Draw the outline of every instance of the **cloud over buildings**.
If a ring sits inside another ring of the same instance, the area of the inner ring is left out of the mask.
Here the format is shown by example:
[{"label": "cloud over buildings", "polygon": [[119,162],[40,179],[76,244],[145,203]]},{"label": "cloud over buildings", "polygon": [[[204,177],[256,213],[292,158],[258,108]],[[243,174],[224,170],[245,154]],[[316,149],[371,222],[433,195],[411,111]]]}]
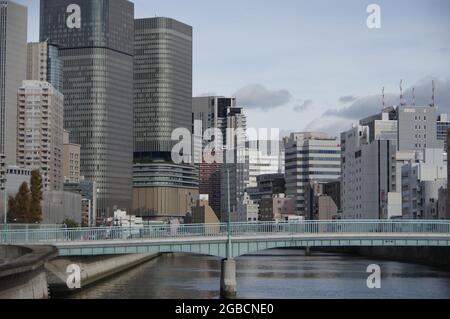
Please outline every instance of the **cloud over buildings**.
[{"label": "cloud over buildings", "polygon": [[234,95],[236,96],[239,105],[244,106],[249,109],[260,109],[265,111],[285,105],[291,101],[292,97],[291,93],[287,90],[268,90],[265,86],[258,84],[251,84],[238,89]]}]

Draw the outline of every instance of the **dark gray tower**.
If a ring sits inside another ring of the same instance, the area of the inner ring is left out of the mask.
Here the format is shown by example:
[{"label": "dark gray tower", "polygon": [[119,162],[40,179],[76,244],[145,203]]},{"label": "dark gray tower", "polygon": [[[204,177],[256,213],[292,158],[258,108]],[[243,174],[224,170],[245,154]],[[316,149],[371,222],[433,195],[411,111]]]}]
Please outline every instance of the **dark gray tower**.
[{"label": "dark gray tower", "polygon": [[65,98],[64,111],[64,127],[71,133],[70,141],[81,145],[81,173],[85,178],[96,182],[98,189],[98,215],[103,216],[111,216],[114,208],[131,209],[133,136],[133,117],[132,92],[133,86],[133,55],[134,3],[124,0],[41,0],[40,21],[40,40],[59,46],[63,68],[63,93]]},{"label": "dark gray tower", "polygon": [[26,77],[27,14],[27,8],[12,1],[0,0],[0,155],[2,161],[4,158],[7,165],[16,165],[17,131],[17,91]]},{"label": "dark gray tower", "polygon": [[198,169],[192,165],[172,164],[172,148],[177,143],[171,140],[172,132],[178,128],[192,129],[192,27],[170,18],[157,17],[135,20],[134,64],[134,137],[133,210],[135,214],[152,219],[161,219],[173,217],[184,217],[189,210],[198,193]]}]

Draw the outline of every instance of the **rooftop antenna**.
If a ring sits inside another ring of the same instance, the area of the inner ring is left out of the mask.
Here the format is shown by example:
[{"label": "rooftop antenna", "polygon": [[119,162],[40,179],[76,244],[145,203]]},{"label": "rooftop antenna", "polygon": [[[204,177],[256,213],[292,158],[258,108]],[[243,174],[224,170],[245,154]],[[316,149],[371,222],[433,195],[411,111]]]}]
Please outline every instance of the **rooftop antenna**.
[{"label": "rooftop antenna", "polygon": [[432,100],[431,107],[435,107],[435,82],[436,81],[432,80]]},{"label": "rooftop antenna", "polygon": [[403,88],[403,80],[401,80],[400,83],[400,104],[401,106],[405,105],[404,101]]},{"label": "rooftop antenna", "polygon": [[383,111],[385,108],[385,87],[383,87],[382,90],[382,99]]},{"label": "rooftop antenna", "polygon": [[412,88],[413,98],[413,105],[415,108],[416,104],[416,98],[415,91],[415,87]]}]

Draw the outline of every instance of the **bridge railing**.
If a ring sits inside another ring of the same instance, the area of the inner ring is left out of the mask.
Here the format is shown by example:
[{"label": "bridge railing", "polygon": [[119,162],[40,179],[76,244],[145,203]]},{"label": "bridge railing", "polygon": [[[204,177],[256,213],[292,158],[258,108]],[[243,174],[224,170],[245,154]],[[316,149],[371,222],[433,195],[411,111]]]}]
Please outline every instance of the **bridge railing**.
[{"label": "bridge railing", "polygon": [[[32,244],[66,242],[81,242],[115,240],[164,239],[171,239],[197,237],[201,238],[208,237],[223,237],[227,235],[228,224],[194,224],[192,225],[149,225],[141,227],[112,227],[78,228],[71,229],[63,228],[6,230],[0,231],[0,244]],[[232,237],[254,236],[263,234],[269,236],[292,234],[349,234],[392,233],[415,233],[438,234],[450,234],[450,221],[370,221],[364,220],[358,221],[341,220],[337,221],[308,221],[285,223],[268,222],[254,223],[231,223],[231,233]]]}]

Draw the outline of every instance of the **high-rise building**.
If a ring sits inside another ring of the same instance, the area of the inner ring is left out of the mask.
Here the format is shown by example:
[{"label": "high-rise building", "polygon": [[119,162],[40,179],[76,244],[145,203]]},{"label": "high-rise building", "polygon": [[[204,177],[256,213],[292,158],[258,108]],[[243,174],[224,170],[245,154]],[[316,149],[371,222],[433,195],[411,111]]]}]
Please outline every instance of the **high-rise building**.
[{"label": "high-rise building", "polygon": [[17,124],[17,90],[26,78],[27,40],[27,8],[12,1],[8,0],[1,0],[0,3],[0,153],[2,157],[7,165],[16,165],[16,152],[17,146],[16,142]]},{"label": "high-rise building", "polygon": [[[415,176],[414,169],[410,163],[418,163],[426,152],[430,149],[437,150],[443,148],[443,141],[437,140],[437,123],[436,108],[432,106],[416,106],[402,105],[386,107],[380,113],[360,121],[360,125],[346,132],[341,134],[342,156],[342,187],[341,187],[343,218],[352,219],[377,219],[412,218],[423,215],[414,209],[407,208],[415,205],[409,201],[413,196],[407,195],[407,188],[419,185],[415,182],[403,180],[408,175]],[[437,187],[430,196],[437,197]],[[426,179],[428,190],[433,189]],[[409,165],[411,173],[406,170],[405,165]],[[433,165],[429,160],[429,165]]]},{"label": "high-rise building", "polygon": [[135,19],[134,50],[134,159],[133,182],[133,213],[151,219],[160,219],[184,217],[198,195],[198,167],[190,163],[174,163],[172,159],[172,149],[179,141],[172,141],[172,134],[175,129],[181,128],[192,131],[192,27],[176,20],[170,18],[156,17],[156,18]]},{"label": "high-rise building", "polygon": [[252,188],[257,187],[257,176],[262,175],[284,173],[281,171],[280,158],[281,160],[279,142],[267,140],[268,141],[249,141],[247,147],[248,151],[249,163],[249,177],[247,185],[247,188]]},{"label": "high-rise building", "polygon": [[226,129],[224,148],[224,159],[221,168],[221,221],[228,221],[228,214],[224,213],[229,211],[233,220],[238,213],[238,209],[244,199],[245,192],[248,184],[249,174],[248,176],[249,163],[246,132],[247,126],[247,119],[242,107],[230,107],[226,119],[227,124]]},{"label": "high-rise building", "polygon": [[305,190],[311,181],[328,182],[339,180],[341,173],[341,152],[340,141],[323,133],[316,133],[306,132],[304,133],[292,133],[290,136],[286,146],[285,166],[286,182],[286,196],[296,199],[296,214],[306,216],[307,209],[306,205]]},{"label": "high-rise building", "polygon": [[422,152],[416,152],[418,153],[415,159],[411,160],[402,166],[402,217],[405,219],[423,219],[430,220],[439,218],[438,208],[439,190],[447,185],[447,169],[446,156],[444,157],[443,149],[426,149]]},{"label": "high-rise building", "polygon": [[28,43],[27,50],[27,80],[46,81],[53,85],[54,88],[61,92],[62,92],[63,86],[62,62],[59,56],[59,50],[57,46],[51,44],[47,41],[44,42]]},{"label": "high-rise building", "polygon": [[449,128],[450,130],[450,122],[447,114],[440,114],[437,119],[437,139],[438,141],[442,141],[444,144],[444,150],[448,149],[447,148],[448,141],[447,136],[447,132]]},{"label": "high-rise building", "polygon": [[64,183],[80,183],[80,152],[81,146],[78,144],[70,143],[69,138],[69,132],[64,130],[63,143],[63,158],[62,165],[63,169]]},{"label": "high-rise building", "polygon": [[[348,131],[341,134],[342,160],[342,176],[341,193],[343,216],[344,219],[383,219],[383,208],[386,207],[391,217],[401,215],[401,195],[397,190],[398,181],[397,180],[396,152],[397,148],[396,139],[377,139],[370,142],[370,127],[358,125]],[[394,208],[398,209],[394,213]]]},{"label": "high-rise building", "polygon": [[[447,143],[447,149],[446,147],[447,155],[447,183],[446,202],[447,202],[446,211],[447,211],[446,218],[450,220],[450,143]],[[447,140],[450,141],[450,129],[448,129],[447,132]]]},{"label": "high-rise building", "polygon": [[[216,150],[215,156],[223,156],[223,145],[226,139],[227,117],[231,107],[236,107],[236,99],[222,96],[206,96],[202,97],[194,97],[192,102],[193,106],[193,120],[202,122],[202,131],[197,133],[203,135],[207,129],[217,129],[221,132],[220,136],[209,137],[205,136],[207,138],[211,138],[218,143],[218,148],[222,148]],[[222,210],[221,203],[222,199],[221,186],[221,172],[223,163],[217,162],[212,163],[203,159],[202,153],[203,149],[206,145],[212,142],[203,140],[199,143],[194,143],[194,158],[200,158],[199,190],[200,194],[207,194],[209,198],[209,204],[220,220]]]},{"label": "high-rise building", "polygon": [[306,202],[308,219],[315,220],[331,220],[338,219],[340,207],[340,181],[326,183],[322,183],[314,181],[311,181],[310,185],[307,186],[306,191],[307,196],[305,198]]},{"label": "high-rise building", "polygon": [[41,0],[40,13],[40,40],[59,47],[59,55],[62,61],[64,105],[64,128],[70,132],[70,142],[81,145],[81,174],[88,180],[95,182],[98,189],[98,199],[97,212],[98,216],[111,216],[115,208],[130,209],[132,192],[133,114],[133,64],[134,4],[126,0],[77,0],[75,4],[73,0]]},{"label": "high-rise building", "polygon": [[35,81],[23,81],[23,85],[18,89],[18,110],[17,121],[18,125],[17,138],[17,164],[22,167],[40,170],[43,180],[43,187],[44,191],[63,190],[62,160],[63,156],[63,95],[47,82]]}]

